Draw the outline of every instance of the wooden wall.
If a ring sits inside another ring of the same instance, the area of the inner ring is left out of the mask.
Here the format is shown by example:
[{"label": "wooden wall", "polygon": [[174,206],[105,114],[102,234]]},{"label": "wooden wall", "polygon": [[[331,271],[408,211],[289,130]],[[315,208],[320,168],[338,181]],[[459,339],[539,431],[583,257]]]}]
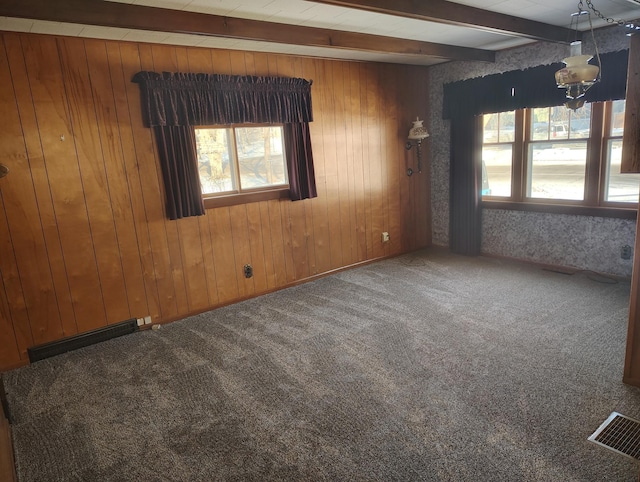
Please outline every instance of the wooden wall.
[{"label": "wooden wall", "polygon": [[[415,117],[427,118],[428,69],[420,67],[324,60],[269,54],[0,32],[0,162],[11,170],[0,182],[0,371],[26,363],[28,347],[132,318],[151,315],[154,322],[169,321],[227,303],[268,292],[345,266],[413,250],[431,243],[428,164],[422,174],[406,177],[406,162],[415,164],[414,151],[404,150],[405,137]],[[313,80],[314,121],[311,125],[319,197],[298,202],[276,200],[207,210],[206,216],[169,222],[164,215],[163,188],[151,130],[142,125],[138,85],[129,81],[139,70],[224,73],[304,77]],[[241,268],[246,262],[254,265],[254,278],[245,279]],[[381,231],[389,231],[392,242],[382,245]]]}]

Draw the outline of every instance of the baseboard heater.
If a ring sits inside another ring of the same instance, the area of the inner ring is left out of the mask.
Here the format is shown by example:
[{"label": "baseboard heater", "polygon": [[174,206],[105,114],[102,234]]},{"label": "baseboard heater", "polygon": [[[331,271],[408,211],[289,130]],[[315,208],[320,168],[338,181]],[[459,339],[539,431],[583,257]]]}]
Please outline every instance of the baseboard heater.
[{"label": "baseboard heater", "polygon": [[71,351],[101,342],[138,331],[137,319],[133,318],[122,322],[88,332],[68,337],[55,341],[33,347],[28,349],[28,355],[31,363]]}]

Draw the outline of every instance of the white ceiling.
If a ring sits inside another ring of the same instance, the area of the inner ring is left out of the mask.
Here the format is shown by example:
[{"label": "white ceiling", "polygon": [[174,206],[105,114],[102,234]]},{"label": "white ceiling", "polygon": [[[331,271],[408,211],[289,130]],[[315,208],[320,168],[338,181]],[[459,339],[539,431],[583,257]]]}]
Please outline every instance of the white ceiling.
[{"label": "white ceiling", "polygon": [[[528,39],[475,29],[375,13],[301,0],[108,0],[116,2],[157,7],[271,22],[356,32],[490,50],[499,50],[532,42]],[[204,47],[274,52],[301,55],[426,65],[442,62],[442,59],[412,55],[395,54],[282,44],[224,38],[73,24],[16,18],[0,17],[0,30],[4,30],[131,41],[200,46]],[[578,1],[572,0],[454,0],[457,3],[564,27],[570,27],[572,13],[577,11]],[[592,0],[593,5],[604,15],[615,19],[632,20],[640,18],[640,0]],[[581,17],[579,30],[589,29],[586,17]],[[605,26],[606,22],[593,16],[594,27]]]}]

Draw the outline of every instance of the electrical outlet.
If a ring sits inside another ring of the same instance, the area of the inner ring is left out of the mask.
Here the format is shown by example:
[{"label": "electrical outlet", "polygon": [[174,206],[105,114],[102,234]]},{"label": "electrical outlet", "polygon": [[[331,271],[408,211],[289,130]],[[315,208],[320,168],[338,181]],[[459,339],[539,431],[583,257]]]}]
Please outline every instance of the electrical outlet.
[{"label": "electrical outlet", "polygon": [[388,232],[382,232],[381,239],[382,239],[382,243],[386,243],[390,241],[390,236]]},{"label": "electrical outlet", "polygon": [[147,325],[152,323],[152,321],[151,316],[148,316],[144,317],[144,324],[146,324]]},{"label": "electrical outlet", "polygon": [[243,270],[245,278],[251,278],[253,275],[253,269],[251,265],[249,264],[245,264]]},{"label": "electrical outlet", "polygon": [[626,260],[631,259],[632,255],[632,250],[630,246],[629,245],[625,245],[621,247],[621,258]]},{"label": "electrical outlet", "polygon": [[144,319],[142,318],[137,318],[137,326],[139,327],[144,325]]}]

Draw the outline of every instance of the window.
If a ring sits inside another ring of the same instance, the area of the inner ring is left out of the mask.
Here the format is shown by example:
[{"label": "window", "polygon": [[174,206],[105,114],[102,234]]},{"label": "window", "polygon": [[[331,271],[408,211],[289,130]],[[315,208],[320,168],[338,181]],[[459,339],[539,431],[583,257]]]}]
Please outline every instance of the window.
[{"label": "window", "polygon": [[282,126],[271,125],[269,126],[208,127],[195,128],[199,175],[201,182],[203,195],[206,197],[262,191],[288,187],[287,173]]},{"label": "window", "polygon": [[616,210],[637,208],[640,180],[640,174],[620,174],[622,136],[624,125],[624,100],[610,102],[586,104],[575,112],[564,107],[537,108],[482,115],[483,136],[482,151],[482,187],[481,192],[485,207],[510,207],[521,210],[523,204],[529,205],[528,209],[550,210],[549,206],[566,206],[555,211],[572,212],[571,207]]}]

